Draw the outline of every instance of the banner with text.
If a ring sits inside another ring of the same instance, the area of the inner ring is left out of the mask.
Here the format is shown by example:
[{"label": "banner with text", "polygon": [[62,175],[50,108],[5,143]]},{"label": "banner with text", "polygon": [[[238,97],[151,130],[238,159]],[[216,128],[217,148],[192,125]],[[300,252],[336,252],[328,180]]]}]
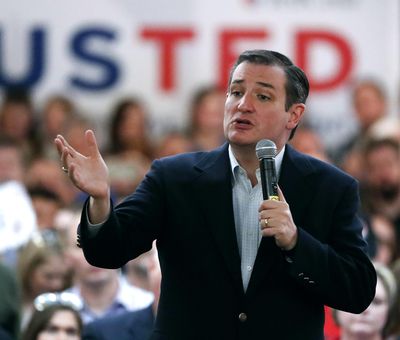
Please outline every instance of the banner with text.
[{"label": "banner with text", "polygon": [[182,128],[187,120],[189,102],[193,93],[199,86],[215,83],[225,86],[230,67],[236,56],[244,49],[261,48],[276,50],[288,55],[296,64],[303,68],[309,77],[312,89],[307,114],[310,121],[323,135],[328,146],[344,139],[355,127],[350,98],[349,87],[352,80],[361,77],[374,77],[383,84],[391,99],[393,112],[398,99],[400,67],[399,1],[389,0],[186,0],[147,0],[142,2],[131,0],[71,0],[64,2],[45,0],[28,1],[14,0],[0,3],[0,89],[13,85],[29,86],[39,107],[51,94],[62,93],[72,98],[85,114],[99,122],[106,120],[115,102],[122,97],[133,95],[142,97],[159,129]]}]

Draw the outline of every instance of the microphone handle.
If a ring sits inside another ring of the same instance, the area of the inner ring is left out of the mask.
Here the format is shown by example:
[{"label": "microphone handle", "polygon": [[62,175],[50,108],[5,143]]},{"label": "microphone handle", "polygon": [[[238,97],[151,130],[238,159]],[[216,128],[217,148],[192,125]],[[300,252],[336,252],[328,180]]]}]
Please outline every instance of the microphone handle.
[{"label": "microphone handle", "polygon": [[260,161],[260,173],[262,189],[263,196],[264,200],[279,200],[278,189],[277,178],[276,173],[275,162],[274,158],[261,158]]}]

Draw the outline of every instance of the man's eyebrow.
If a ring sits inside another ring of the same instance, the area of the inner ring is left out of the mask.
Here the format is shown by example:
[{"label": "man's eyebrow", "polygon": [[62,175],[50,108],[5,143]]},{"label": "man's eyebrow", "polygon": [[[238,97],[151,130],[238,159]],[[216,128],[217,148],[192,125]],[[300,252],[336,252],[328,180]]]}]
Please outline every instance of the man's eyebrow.
[{"label": "man's eyebrow", "polygon": [[270,88],[275,90],[275,88],[272,84],[263,82],[256,82],[257,84],[263,87]]},{"label": "man's eyebrow", "polygon": [[[258,81],[258,82],[255,83],[263,87],[269,88],[275,90],[275,88],[272,84]],[[234,79],[236,80],[232,80],[231,85],[234,84],[241,84],[245,81],[242,79]]]}]

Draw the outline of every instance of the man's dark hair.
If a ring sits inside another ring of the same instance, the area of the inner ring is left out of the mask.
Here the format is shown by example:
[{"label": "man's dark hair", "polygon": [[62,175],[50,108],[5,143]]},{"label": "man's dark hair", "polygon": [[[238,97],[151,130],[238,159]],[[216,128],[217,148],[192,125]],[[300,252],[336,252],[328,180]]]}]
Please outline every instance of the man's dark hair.
[{"label": "man's dark hair", "polygon": [[[231,83],[233,73],[239,64],[246,62],[271,66],[276,66],[280,67],[284,70],[286,77],[285,90],[286,94],[285,109],[287,112],[291,106],[296,103],[301,103],[305,104],[309,93],[309,82],[303,70],[298,67],[288,58],[282,54],[274,51],[266,50],[248,50],[239,55],[239,56],[232,68],[230,74],[228,85]],[[291,140],[297,127],[292,130],[289,140],[290,138]]]},{"label": "man's dark hair", "polygon": [[49,201],[53,201],[59,204],[61,204],[61,200],[57,193],[52,190],[47,188],[43,186],[37,185],[39,186],[33,186],[28,188],[28,192],[30,197],[33,198],[41,198]]},{"label": "man's dark hair", "polygon": [[24,87],[18,86],[12,86],[5,89],[5,94],[4,103],[8,103],[19,104],[24,105],[29,107],[31,106],[31,102],[30,93],[29,89]]},{"label": "man's dark hair", "polygon": [[376,139],[371,139],[367,141],[364,145],[363,149],[364,157],[366,157],[372,152],[383,147],[385,147],[391,149],[399,156],[400,156],[400,144],[396,139],[388,137],[384,138]]}]

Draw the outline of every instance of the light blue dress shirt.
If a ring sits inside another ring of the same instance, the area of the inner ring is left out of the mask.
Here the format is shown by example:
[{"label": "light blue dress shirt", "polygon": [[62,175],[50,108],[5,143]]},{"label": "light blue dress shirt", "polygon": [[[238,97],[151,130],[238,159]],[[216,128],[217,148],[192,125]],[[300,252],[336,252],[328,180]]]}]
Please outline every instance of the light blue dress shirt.
[{"label": "light blue dress shirt", "polygon": [[[239,164],[229,145],[229,155],[232,171],[232,187],[233,205],[235,226],[238,245],[241,261],[241,269],[244,291],[246,291],[249,283],[258,249],[262,237],[259,219],[259,214],[258,210],[263,199],[260,178],[260,168],[256,170],[257,183],[253,188],[246,172]],[[278,177],[280,172],[285,146],[275,158],[276,169]]]}]

